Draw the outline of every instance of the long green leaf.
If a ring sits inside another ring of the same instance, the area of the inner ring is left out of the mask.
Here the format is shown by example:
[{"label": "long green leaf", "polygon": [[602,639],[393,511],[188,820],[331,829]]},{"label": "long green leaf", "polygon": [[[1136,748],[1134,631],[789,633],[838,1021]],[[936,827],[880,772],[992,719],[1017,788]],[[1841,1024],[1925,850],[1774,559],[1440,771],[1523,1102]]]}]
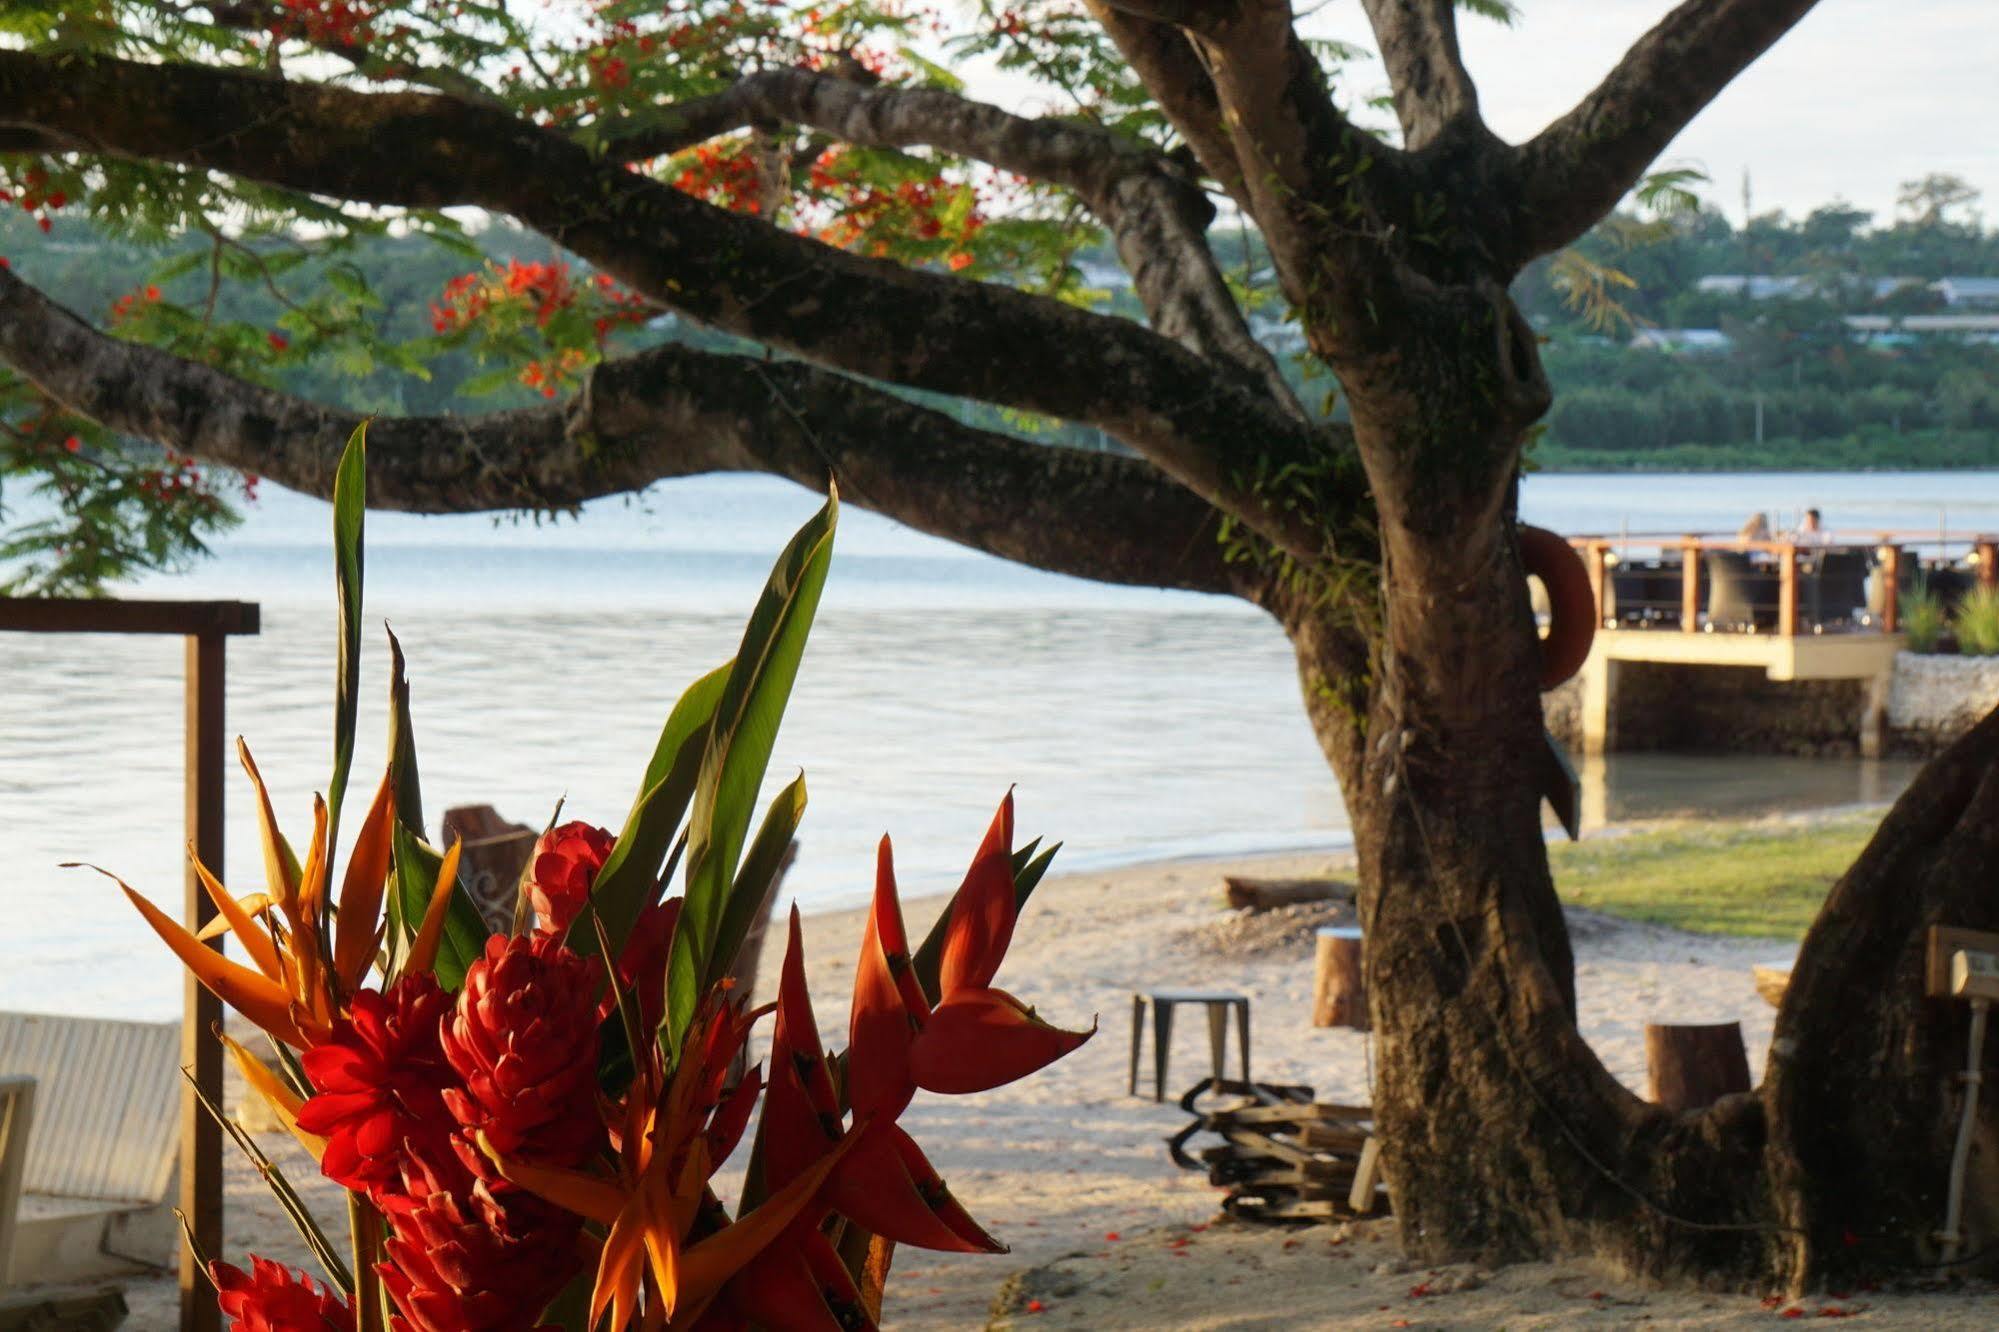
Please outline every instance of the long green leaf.
[{"label": "long green leaf", "polygon": [[[393,833],[394,881],[391,888],[394,933],[389,941],[392,977],[400,973],[442,868],[442,855],[398,822]],[[479,957],[489,933],[485,920],[460,882],[452,887],[433,973],[441,987],[449,992],[461,987],[467,968]]]},{"label": "long green leaf", "polygon": [[691,1019],[724,916],[751,817],[826,578],[838,516],[837,492],[832,493],[823,509],[798,532],[781,555],[752,614],[716,714],[702,765],[691,817],[686,894],[669,964],[668,1046],[675,1051]]},{"label": "long green leaf", "polygon": [[[663,728],[641,788],[613,850],[593,884],[592,899],[612,947],[621,948],[658,883],[659,871],[694,794],[713,721],[734,663],[727,664],[697,679],[677,701]],[[572,927],[568,940],[570,947],[587,956],[598,951],[596,930]]]},{"label": "long green leaf", "polygon": [[410,711],[410,694],[405,672],[405,657],[394,631],[386,631],[391,655],[390,715],[388,737],[388,749],[397,818],[420,838],[425,834],[419,779]]},{"label": "long green leaf", "polygon": [[363,597],[363,535],[365,510],[366,422],[354,430],[338,464],[333,491],[333,530],[336,584],[339,613],[333,770],[328,789],[328,847],[334,845],[354,751],[358,713],[360,649],[359,639]]},{"label": "long green leaf", "polygon": [[794,837],[805,812],[807,797],[805,779],[802,773],[775,796],[735,878],[718,930],[703,985],[711,985],[730,974],[743,943],[762,911],[781,868],[785,865]]}]

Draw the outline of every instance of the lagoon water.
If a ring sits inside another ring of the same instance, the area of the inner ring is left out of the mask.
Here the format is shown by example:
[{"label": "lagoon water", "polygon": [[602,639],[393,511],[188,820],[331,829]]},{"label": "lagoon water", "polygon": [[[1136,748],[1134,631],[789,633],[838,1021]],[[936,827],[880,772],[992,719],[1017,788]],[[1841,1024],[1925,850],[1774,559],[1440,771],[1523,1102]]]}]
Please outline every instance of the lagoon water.
[{"label": "lagoon water", "polygon": [[[1089,584],[1006,565],[848,508],[826,596],[773,763],[774,782],[805,769],[811,797],[789,890],[806,909],[854,903],[870,888],[874,840],[892,832],[905,894],[950,888],[1007,786],[1016,784],[1021,832],[1065,841],[1057,868],[1342,844],[1344,809],[1304,721],[1288,644],[1260,614],[1227,600]],[[690,678],[728,657],[776,550],[816,503],[806,492],[759,477],[684,480],[554,525],[371,514],[363,721],[349,829],[381,769],[386,665],[378,625],[393,623],[409,658],[427,815],[476,802],[538,827],[561,797],[568,816],[618,826],[671,701]],[[168,640],[0,635],[0,809],[9,848],[0,879],[0,1007],[165,1018],[178,1004],[176,967],[106,880],[56,863],[91,859],[170,905],[180,895],[180,646]],[[325,504],[271,490],[209,560],[184,576],[148,580],[133,595],[242,598],[263,604],[263,633],[230,644],[228,730],[248,737],[294,839],[309,831],[310,800],[329,770],[334,629]],[[1527,519],[1568,532],[1730,530],[1757,507],[1782,524],[1816,503],[1834,529],[1999,530],[1999,476],[1912,474],[1530,476],[1522,496]],[[1903,765],[1628,755],[1602,767],[1610,819],[1712,809],[1739,812],[1888,798],[1907,775]],[[226,878],[245,893],[260,872],[246,784],[231,784]]]}]

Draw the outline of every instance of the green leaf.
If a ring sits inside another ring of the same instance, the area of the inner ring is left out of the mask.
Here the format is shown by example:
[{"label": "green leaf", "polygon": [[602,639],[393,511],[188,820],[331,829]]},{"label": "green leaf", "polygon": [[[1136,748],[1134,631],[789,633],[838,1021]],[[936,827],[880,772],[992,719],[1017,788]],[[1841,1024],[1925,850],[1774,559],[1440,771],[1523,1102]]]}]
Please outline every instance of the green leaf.
[{"label": "green leaf", "polygon": [[[593,884],[592,900],[612,947],[621,948],[657,885],[660,868],[693,795],[714,717],[733,666],[730,662],[695,681],[680,697],[665,723],[636,800],[610,855]],[[567,943],[586,956],[597,951],[595,931],[572,926]]]},{"label": "green leaf", "polygon": [[[398,975],[425,914],[441,868],[442,855],[397,821],[393,835],[394,880],[390,887],[390,976]],[[482,916],[460,881],[451,891],[434,970],[439,986],[452,992],[461,987],[468,967],[479,957],[489,932]]]},{"label": "green leaf", "polygon": [[366,422],[354,430],[337,468],[333,494],[334,519],[333,528],[336,582],[339,616],[333,770],[328,789],[328,846],[334,845],[352,762],[357,725],[360,653],[359,638],[363,598],[363,535],[365,510]]},{"label": "green leaf", "polygon": [[690,824],[686,893],[669,963],[668,1046],[676,1050],[691,1018],[725,917],[748,826],[826,578],[839,513],[836,489],[822,510],[796,534],[779,559],[748,623],[717,712],[701,768]]},{"label": "green leaf", "polygon": [[390,716],[388,738],[388,752],[397,819],[420,838],[424,831],[423,813],[411,718],[409,689],[405,673],[405,658],[394,631],[387,631],[391,656]]},{"label": "green leaf", "polygon": [[712,985],[730,974],[744,940],[764,907],[774,883],[784,867],[807,804],[806,780],[802,773],[775,796],[734,880],[718,929],[703,984]]}]

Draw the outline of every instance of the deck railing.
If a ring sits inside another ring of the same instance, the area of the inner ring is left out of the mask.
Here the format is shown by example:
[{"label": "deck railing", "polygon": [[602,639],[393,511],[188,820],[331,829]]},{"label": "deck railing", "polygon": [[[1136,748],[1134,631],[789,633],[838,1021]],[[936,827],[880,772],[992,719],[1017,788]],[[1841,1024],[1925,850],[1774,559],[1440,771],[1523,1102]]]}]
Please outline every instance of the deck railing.
[{"label": "deck railing", "polygon": [[1587,568],[1597,624],[1614,627],[1609,602],[1614,568],[1628,561],[1628,552],[1656,550],[1663,571],[1677,553],[1681,578],[1677,627],[1683,632],[1713,631],[1716,625],[1702,620],[1706,559],[1709,552],[1773,555],[1777,585],[1774,632],[1786,637],[1800,634],[1801,556],[1818,557],[1831,553],[1858,552],[1870,556],[1882,582],[1881,605],[1867,630],[1896,633],[1900,622],[1899,596],[1905,559],[1922,560],[1922,550],[1936,549],[1931,568],[1966,567],[1983,587],[1999,587],[1999,537],[1991,534],[1932,532],[1879,532],[1865,539],[1828,532],[1824,540],[1806,544],[1793,540],[1744,540],[1724,534],[1627,533],[1568,537]]}]

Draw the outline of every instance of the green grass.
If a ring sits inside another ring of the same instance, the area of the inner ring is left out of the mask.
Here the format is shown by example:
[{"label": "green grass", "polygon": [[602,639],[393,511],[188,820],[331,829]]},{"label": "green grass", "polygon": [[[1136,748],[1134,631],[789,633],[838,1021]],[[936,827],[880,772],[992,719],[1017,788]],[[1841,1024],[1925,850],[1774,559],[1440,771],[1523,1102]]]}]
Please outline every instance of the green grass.
[{"label": "green grass", "polygon": [[1628,919],[1700,933],[1787,938],[1800,937],[1815,916],[1830,886],[1859,853],[1878,821],[1878,815],[1857,815],[1807,823],[1704,821],[1550,846],[1556,888],[1564,903]]}]

